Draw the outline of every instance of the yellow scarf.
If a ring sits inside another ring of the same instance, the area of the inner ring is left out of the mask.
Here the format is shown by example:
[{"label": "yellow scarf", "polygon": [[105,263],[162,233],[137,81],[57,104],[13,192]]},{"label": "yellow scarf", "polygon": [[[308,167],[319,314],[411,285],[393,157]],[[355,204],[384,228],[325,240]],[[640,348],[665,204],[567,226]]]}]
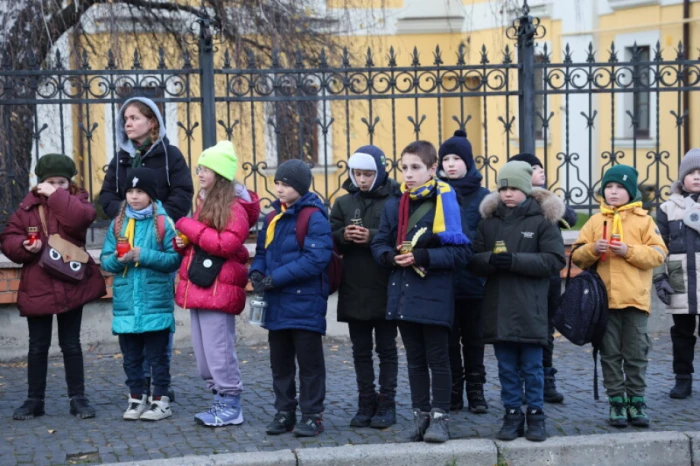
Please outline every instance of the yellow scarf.
[{"label": "yellow scarf", "polygon": [[274,238],[276,224],[278,221],[287,210],[287,206],[285,204],[281,204],[281,208],[279,213],[273,217],[268,226],[266,231],[265,248],[267,248]]},{"label": "yellow scarf", "polygon": [[641,208],[642,206],[642,201],[637,201],[615,208],[611,208],[604,204],[601,204],[601,212],[605,215],[613,215],[613,220],[612,224],[611,235],[618,234],[620,238],[620,242],[624,242],[623,230],[622,225],[622,220],[619,212],[633,210],[638,207]]},{"label": "yellow scarf", "polygon": [[[135,218],[129,218],[124,232],[124,236],[128,239],[130,246],[133,250],[134,247],[135,231]],[[128,267],[126,265],[123,274],[123,278],[127,272]],[[138,267],[138,262],[136,262],[134,267]]]}]

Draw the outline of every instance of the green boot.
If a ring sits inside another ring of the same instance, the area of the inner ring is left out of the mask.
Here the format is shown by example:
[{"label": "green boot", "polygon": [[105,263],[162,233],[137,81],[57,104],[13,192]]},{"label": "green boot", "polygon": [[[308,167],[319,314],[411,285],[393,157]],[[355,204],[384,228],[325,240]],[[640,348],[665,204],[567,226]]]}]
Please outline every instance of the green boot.
[{"label": "green boot", "polygon": [[644,397],[633,396],[628,400],[627,409],[630,423],[634,426],[641,427],[649,427],[649,419],[645,411],[646,406]]},{"label": "green boot", "polygon": [[613,426],[622,428],[627,426],[627,399],[620,396],[613,397],[609,397],[610,409],[610,413],[608,423]]}]

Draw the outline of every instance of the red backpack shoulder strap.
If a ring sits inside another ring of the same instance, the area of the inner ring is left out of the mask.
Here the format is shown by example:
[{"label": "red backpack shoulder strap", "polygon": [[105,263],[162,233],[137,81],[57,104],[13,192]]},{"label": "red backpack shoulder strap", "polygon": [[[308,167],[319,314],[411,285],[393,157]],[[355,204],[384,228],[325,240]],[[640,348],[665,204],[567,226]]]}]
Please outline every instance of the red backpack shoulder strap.
[{"label": "red backpack shoulder strap", "polygon": [[308,232],[308,229],[310,218],[315,212],[320,212],[319,208],[311,206],[302,208],[297,217],[296,224],[296,237],[300,248],[303,248],[304,240]]}]

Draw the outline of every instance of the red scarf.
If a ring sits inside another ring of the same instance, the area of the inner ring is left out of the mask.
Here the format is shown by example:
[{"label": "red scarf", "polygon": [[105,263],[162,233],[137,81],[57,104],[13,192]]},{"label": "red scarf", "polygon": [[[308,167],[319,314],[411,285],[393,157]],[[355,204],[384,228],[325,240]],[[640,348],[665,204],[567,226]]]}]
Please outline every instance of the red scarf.
[{"label": "red scarf", "polygon": [[398,223],[397,246],[399,246],[406,240],[407,230],[410,214],[409,215],[410,194],[408,190],[402,194],[400,201],[398,217]]}]

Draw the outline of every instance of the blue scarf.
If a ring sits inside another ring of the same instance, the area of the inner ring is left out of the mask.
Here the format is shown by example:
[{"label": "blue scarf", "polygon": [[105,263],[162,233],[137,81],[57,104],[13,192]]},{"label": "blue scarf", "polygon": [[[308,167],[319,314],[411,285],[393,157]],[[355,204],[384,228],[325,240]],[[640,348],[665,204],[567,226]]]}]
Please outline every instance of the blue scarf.
[{"label": "blue scarf", "polygon": [[149,206],[141,210],[137,211],[131,208],[131,206],[127,205],[125,215],[130,218],[137,220],[142,220],[153,216],[153,206],[151,203]]}]

